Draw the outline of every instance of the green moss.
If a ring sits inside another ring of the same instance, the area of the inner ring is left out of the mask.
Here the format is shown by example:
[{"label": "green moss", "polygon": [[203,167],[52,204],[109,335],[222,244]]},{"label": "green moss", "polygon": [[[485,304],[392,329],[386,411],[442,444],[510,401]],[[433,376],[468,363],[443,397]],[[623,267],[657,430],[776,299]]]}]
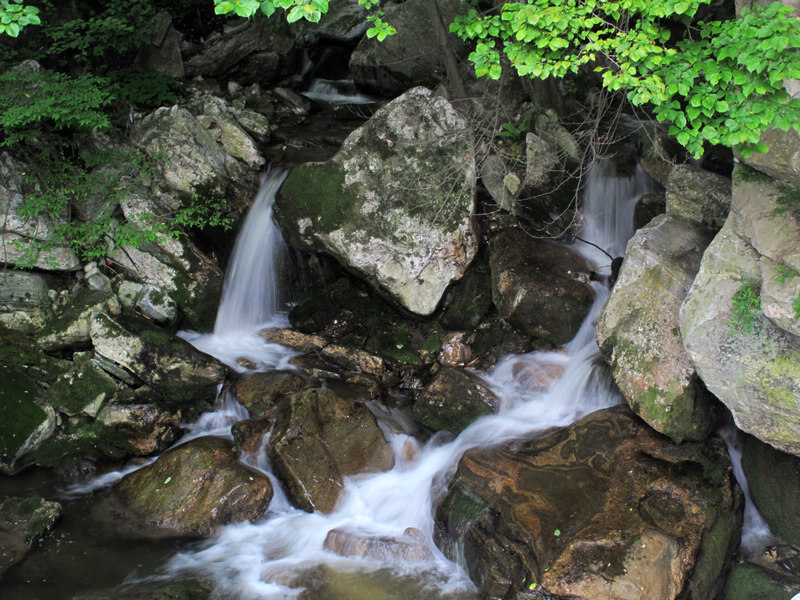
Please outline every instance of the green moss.
[{"label": "green moss", "polygon": [[327,163],[309,163],[294,168],[279,190],[276,212],[285,213],[285,218],[295,221],[305,217],[313,218],[315,230],[327,232],[337,229],[343,224],[345,217],[355,204],[356,198],[352,193],[347,191],[345,184],[345,171],[339,166],[327,161]]},{"label": "green moss", "polygon": [[740,564],[733,567],[725,585],[723,595],[723,600],[787,600],[792,595],[773,580],[762,570],[757,566],[746,564]]},{"label": "green moss", "polygon": [[77,365],[73,371],[61,375],[48,391],[46,398],[49,403],[60,410],[70,415],[77,415],[90,403],[100,396],[108,396],[116,390],[116,384],[110,377],[92,362],[88,362]]},{"label": "green moss", "polygon": [[9,460],[14,458],[17,452],[27,439],[46,418],[46,412],[35,403],[36,390],[34,383],[20,369],[5,364],[0,366],[3,383],[0,387],[0,460]]},{"label": "green moss", "polygon": [[186,350],[186,342],[175,336],[163,330],[150,329],[146,329],[139,332],[139,337],[145,342],[154,346],[160,350],[169,351]]},{"label": "green moss", "polygon": [[73,461],[85,458],[92,460],[110,459],[119,460],[139,453],[125,437],[113,429],[96,422],[84,422],[71,430],[60,434],[45,441],[32,455],[31,459],[38,466],[52,468],[59,472],[64,472]]}]

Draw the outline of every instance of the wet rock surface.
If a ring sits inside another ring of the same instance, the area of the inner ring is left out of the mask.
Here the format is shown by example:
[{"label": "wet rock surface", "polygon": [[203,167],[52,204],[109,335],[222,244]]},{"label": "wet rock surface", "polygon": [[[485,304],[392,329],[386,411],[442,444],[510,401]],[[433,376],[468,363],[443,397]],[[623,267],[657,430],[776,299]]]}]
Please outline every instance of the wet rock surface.
[{"label": "wet rock surface", "polygon": [[676,445],[653,431],[632,415],[626,406],[597,411],[572,425],[536,440],[514,442],[468,451],[463,457],[446,496],[437,508],[437,542],[451,557],[460,545],[469,574],[486,598],[525,598],[530,585],[555,597],[657,599],[681,597],[703,599],[713,597],[726,563],[739,541],[742,497],[731,475],[726,449],[720,440]]},{"label": "wet rock surface", "polygon": [[28,552],[35,541],[39,539],[51,529],[61,516],[62,508],[59,503],[37,498],[4,497],[0,503],[0,577],[10,567],[21,560]]},{"label": "wet rock surface", "polygon": [[233,522],[256,521],[266,511],[273,494],[272,487],[266,475],[239,462],[230,442],[221,438],[206,437],[193,440],[165,452],[157,461],[126,476],[116,485],[106,505],[101,507],[98,514],[108,519],[108,526],[127,537],[209,537],[222,525]]},{"label": "wet rock surface", "polygon": [[343,476],[390,470],[394,464],[392,452],[371,412],[365,405],[336,395],[332,390],[316,388],[295,394],[279,408],[267,450],[275,472],[284,485],[293,504],[307,511],[332,512],[343,486]]},{"label": "wet rock surface", "polygon": [[554,344],[565,344],[575,336],[593,301],[593,292],[588,284],[591,268],[585,260],[569,249],[551,242],[535,239],[519,229],[508,229],[495,236],[489,243],[489,255],[492,277],[492,295],[499,314],[515,326],[528,334]]},{"label": "wet rock surface", "polygon": [[477,375],[461,368],[446,366],[442,366],[432,379],[418,394],[413,407],[412,413],[416,419],[426,426],[436,431],[443,430],[457,434],[478,418],[496,411],[499,406],[499,400]]},{"label": "wet rock surface", "polygon": [[417,530],[402,536],[371,536],[360,533],[349,532],[341,529],[332,529],[327,535],[323,546],[325,550],[344,556],[349,556],[387,561],[422,562],[434,560],[433,552],[417,537],[422,534]]}]

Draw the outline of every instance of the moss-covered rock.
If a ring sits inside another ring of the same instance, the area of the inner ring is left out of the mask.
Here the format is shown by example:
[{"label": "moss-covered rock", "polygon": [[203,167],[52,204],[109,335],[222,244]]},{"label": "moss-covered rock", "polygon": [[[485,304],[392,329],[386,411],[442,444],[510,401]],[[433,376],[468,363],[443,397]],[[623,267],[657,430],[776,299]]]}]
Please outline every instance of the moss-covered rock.
[{"label": "moss-covered rock", "polygon": [[295,168],[286,179],[276,198],[275,216],[290,243],[302,249],[326,252],[336,258],[345,268],[363,278],[384,295],[404,308],[420,315],[429,315],[436,309],[448,285],[462,276],[477,250],[473,213],[476,183],[472,135],[468,122],[450,103],[423,88],[415,88],[381,108],[365,125],[350,134],[339,152],[325,164],[309,163]]},{"label": "moss-covered rock", "polygon": [[744,446],[742,458],[742,466],[746,475],[753,500],[772,531],[788,543],[800,547],[800,506],[797,501],[800,494],[800,457],[783,453],[753,437],[748,437]]},{"label": "moss-covered rock", "polygon": [[227,371],[219,361],[199,351],[183,340],[166,331],[135,321],[127,321],[125,326],[104,312],[92,318],[91,329],[92,341],[96,352],[103,357],[125,368],[160,393],[168,404],[179,405],[190,405],[195,402],[212,403],[216,393],[216,386],[224,380]]},{"label": "moss-covered rock", "polygon": [[0,371],[3,377],[3,384],[0,388],[0,470],[11,474],[21,467],[20,462],[26,454],[31,453],[54,433],[56,425],[56,416],[54,410],[47,404],[37,399],[38,391],[34,383],[20,368],[6,364],[0,364]]},{"label": "moss-covered rock", "polygon": [[[730,409],[739,428],[785,452],[800,455],[800,442],[796,433],[800,427],[800,338],[765,317],[758,303],[745,303],[738,294],[745,288],[757,293],[763,287],[761,259],[765,257],[794,269],[800,268],[800,223],[793,214],[780,215],[776,211],[780,190],[774,183],[762,181],[737,181],[734,187],[731,214],[704,254],[700,268],[681,308],[680,327],[685,349],[706,387]],[[747,327],[741,325],[735,311],[748,317]]]},{"label": "moss-covered rock", "polygon": [[735,565],[728,576],[722,596],[722,600],[788,600],[800,591],[800,586],[791,584],[782,578],[755,565],[743,563]]},{"label": "moss-covered rock", "polygon": [[713,426],[712,401],[684,350],[679,328],[679,310],[699,266],[702,255],[711,238],[700,225],[669,215],[657,216],[647,227],[639,230],[629,242],[618,280],[598,319],[596,337],[601,352],[611,367],[614,379],[633,411],[655,429],[679,442],[685,439],[701,440],[709,434]]},{"label": "moss-covered rock", "polygon": [[102,405],[117,390],[117,383],[93,361],[85,361],[75,365],[71,371],[62,374],[48,390],[46,398],[49,403],[63,413],[72,416],[84,413],[93,418],[100,409]]},{"label": "moss-covered rock", "polygon": [[496,412],[500,401],[478,376],[466,370],[454,367],[442,366],[432,379],[418,395],[414,404],[412,413],[422,424],[436,431],[444,430],[457,434],[478,418]]},{"label": "moss-covered rock", "polygon": [[176,536],[209,537],[221,526],[229,522],[254,521],[264,513],[272,497],[273,491],[268,476],[239,462],[229,442],[220,438],[206,437],[196,439],[174,448],[161,455],[157,461],[124,477],[115,487],[106,507],[121,533],[132,536],[172,537]]},{"label": "moss-covered rock", "polygon": [[61,516],[61,505],[56,502],[47,501],[41,498],[28,498],[6,497],[0,501],[0,577],[11,566],[22,559],[31,547],[33,543],[47,533]]}]

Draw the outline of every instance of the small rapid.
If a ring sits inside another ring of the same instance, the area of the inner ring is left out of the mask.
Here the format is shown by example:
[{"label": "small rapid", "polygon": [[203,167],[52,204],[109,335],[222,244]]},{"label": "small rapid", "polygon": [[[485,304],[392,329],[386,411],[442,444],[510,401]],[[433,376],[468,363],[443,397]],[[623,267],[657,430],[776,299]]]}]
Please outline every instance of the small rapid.
[{"label": "small rapid", "polygon": [[[425,598],[474,598],[474,588],[461,567],[445,558],[433,542],[434,509],[463,453],[475,447],[533,436],[557,426],[566,426],[589,413],[622,402],[601,361],[594,337],[595,321],[609,294],[606,286],[594,282],[595,301],[577,336],[562,350],[507,357],[482,377],[501,399],[500,412],[477,420],[448,444],[429,443],[406,455],[400,449],[413,441],[406,435],[386,434],[396,451],[396,466],[389,472],[348,477],[335,510],[330,514],[308,513],[291,507],[282,494],[277,495],[261,523],[229,525],[202,547],[176,555],[167,565],[167,578],[198,574],[213,578],[216,596],[223,598],[262,599],[294,597],[309,574],[324,568],[340,572],[360,572],[364,577],[387,571],[389,578],[411,579],[428,591]],[[632,213],[637,198],[650,189],[647,178],[640,171],[632,177],[614,178],[612,168],[603,162],[592,169],[586,199],[584,235],[599,246],[621,253],[633,230]],[[367,536],[402,537],[409,527],[419,531],[435,559],[424,564],[345,558],[326,551],[322,546],[331,529],[343,529]],[[238,295],[247,293],[254,276],[241,285],[237,280],[249,267],[237,263],[248,244],[241,242],[236,249],[233,270],[227,281],[221,314],[239,304]],[[247,327],[256,328],[280,317],[252,311],[247,304],[242,312],[257,315],[245,323],[228,321],[229,315],[217,319],[218,328],[234,330],[240,340],[248,335]],[[219,342],[227,337],[219,330],[195,346],[220,357]],[[579,248],[600,272],[608,266],[608,257],[586,246]],[[269,473],[269,465],[263,456],[251,456],[248,461]],[[263,268],[267,262],[258,253],[250,258]],[[620,227],[618,218],[627,218],[628,224]],[[623,180],[614,184],[606,182],[610,178]],[[386,598],[404,598],[386,592]],[[594,214],[602,215],[601,223],[595,221]],[[550,385],[530,385],[545,380]]]}]

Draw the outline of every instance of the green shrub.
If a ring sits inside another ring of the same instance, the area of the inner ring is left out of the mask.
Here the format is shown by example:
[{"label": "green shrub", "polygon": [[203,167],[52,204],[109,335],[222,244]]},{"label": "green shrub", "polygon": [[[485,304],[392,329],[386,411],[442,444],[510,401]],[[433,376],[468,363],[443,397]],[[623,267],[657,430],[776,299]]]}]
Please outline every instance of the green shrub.
[{"label": "green shrub", "polygon": [[756,320],[760,314],[761,308],[760,290],[755,282],[748,282],[741,286],[739,290],[734,294],[732,304],[732,314],[730,319],[726,323],[729,327],[729,335],[746,334],[750,334],[758,331],[756,324]]}]

